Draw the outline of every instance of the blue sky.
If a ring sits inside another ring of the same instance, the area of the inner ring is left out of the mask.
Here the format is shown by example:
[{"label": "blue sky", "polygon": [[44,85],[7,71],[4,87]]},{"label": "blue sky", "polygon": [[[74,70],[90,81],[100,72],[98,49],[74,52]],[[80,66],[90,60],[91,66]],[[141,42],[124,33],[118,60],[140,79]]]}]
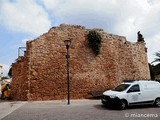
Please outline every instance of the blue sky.
[{"label": "blue sky", "polygon": [[17,59],[18,53],[18,47],[25,46],[25,42],[28,40],[32,40],[44,33],[48,31],[51,27],[56,26],[62,23],[69,24],[73,24],[82,25],[88,28],[102,28],[106,32],[123,36],[126,36],[127,40],[132,42],[136,42],[137,38],[137,32],[141,31],[145,39],[148,50],[148,61],[150,62],[154,60],[155,56],[154,53],[160,51],[159,45],[160,43],[160,15],[159,17],[160,9],[160,0],[0,0],[0,64],[3,65],[3,76],[7,75],[10,65]]}]

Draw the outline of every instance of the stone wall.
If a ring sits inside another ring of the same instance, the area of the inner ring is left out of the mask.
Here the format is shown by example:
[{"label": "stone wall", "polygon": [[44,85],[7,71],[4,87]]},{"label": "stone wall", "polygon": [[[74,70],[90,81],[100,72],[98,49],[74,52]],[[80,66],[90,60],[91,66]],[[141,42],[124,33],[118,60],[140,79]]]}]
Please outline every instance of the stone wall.
[{"label": "stone wall", "polygon": [[24,56],[19,58],[16,63],[14,63],[12,67],[13,72],[12,89],[12,95],[14,99],[23,100],[42,100],[63,99],[67,99],[67,90],[66,57],[65,59],[66,49],[64,44],[64,40],[71,39],[72,41],[69,51],[70,51],[70,71],[71,99],[84,98],[91,98],[91,91],[103,90],[111,88],[118,84],[122,81],[126,79],[150,79],[150,77],[147,59],[147,55],[145,51],[145,43],[141,42],[133,43],[127,41],[125,37],[109,34],[105,32],[101,29],[94,29],[99,32],[102,38],[102,44],[100,54],[96,57],[93,53],[91,49],[88,44],[87,37],[89,30],[82,26],[72,25],[65,25],[63,24],[58,27],[51,28],[48,32],[40,36],[36,39],[32,41],[27,41],[27,48],[26,52]]},{"label": "stone wall", "polygon": [[12,78],[13,78],[11,83],[12,95],[14,99],[19,100],[27,100],[27,95],[29,91],[28,90],[28,71],[29,73],[28,68],[28,62],[27,57],[23,58],[25,57],[20,57],[17,59],[17,63],[12,64],[12,68],[15,68],[13,69],[12,70]]}]

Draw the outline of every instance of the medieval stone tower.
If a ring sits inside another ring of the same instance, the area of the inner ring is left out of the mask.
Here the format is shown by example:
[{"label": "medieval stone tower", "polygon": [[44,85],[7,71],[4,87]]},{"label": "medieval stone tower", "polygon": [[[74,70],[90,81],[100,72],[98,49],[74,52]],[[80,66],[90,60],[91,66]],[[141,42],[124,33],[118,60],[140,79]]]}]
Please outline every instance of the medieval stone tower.
[{"label": "medieval stone tower", "polygon": [[12,68],[12,95],[14,99],[21,100],[40,100],[63,99],[67,99],[67,91],[66,68],[66,49],[64,44],[64,40],[71,39],[72,43],[70,47],[70,69],[71,99],[84,98],[90,97],[90,92],[96,90],[103,90],[108,89],[113,87],[122,81],[128,79],[128,80],[135,79],[150,79],[146,50],[144,42],[138,42],[132,43],[127,41],[125,37],[116,35],[109,34],[105,32],[101,29],[93,29],[101,35],[102,39],[102,43],[99,56],[95,56],[92,51],[88,44],[87,36],[90,30],[82,26],[74,25],[65,25],[63,24],[59,26],[51,28],[48,32],[40,36],[36,40],[28,41],[27,44],[26,51],[23,57],[19,57],[16,63],[13,63]]}]

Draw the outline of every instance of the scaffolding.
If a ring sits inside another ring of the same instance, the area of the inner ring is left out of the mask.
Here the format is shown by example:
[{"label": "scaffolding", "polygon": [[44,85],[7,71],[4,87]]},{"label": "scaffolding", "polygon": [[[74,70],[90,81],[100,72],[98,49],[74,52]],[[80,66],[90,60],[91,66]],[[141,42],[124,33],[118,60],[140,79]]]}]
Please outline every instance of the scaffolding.
[{"label": "scaffolding", "polygon": [[24,56],[25,50],[26,52],[26,47],[19,47],[18,50],[18,58],[20,56]]}]

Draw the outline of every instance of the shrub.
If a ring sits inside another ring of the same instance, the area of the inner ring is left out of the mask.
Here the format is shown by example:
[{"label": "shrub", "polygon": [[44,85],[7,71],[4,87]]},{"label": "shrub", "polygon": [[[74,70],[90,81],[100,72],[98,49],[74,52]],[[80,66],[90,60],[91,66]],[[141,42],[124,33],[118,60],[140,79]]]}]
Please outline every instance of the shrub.
[{"label": "shrub", "polygon": [[92,49],[94,53],[96,56],[100,53],[101,41],[101,37],[99,33],[93,30],[89,31],[89,33],[87,37],[89,44],[89,45]]}]

